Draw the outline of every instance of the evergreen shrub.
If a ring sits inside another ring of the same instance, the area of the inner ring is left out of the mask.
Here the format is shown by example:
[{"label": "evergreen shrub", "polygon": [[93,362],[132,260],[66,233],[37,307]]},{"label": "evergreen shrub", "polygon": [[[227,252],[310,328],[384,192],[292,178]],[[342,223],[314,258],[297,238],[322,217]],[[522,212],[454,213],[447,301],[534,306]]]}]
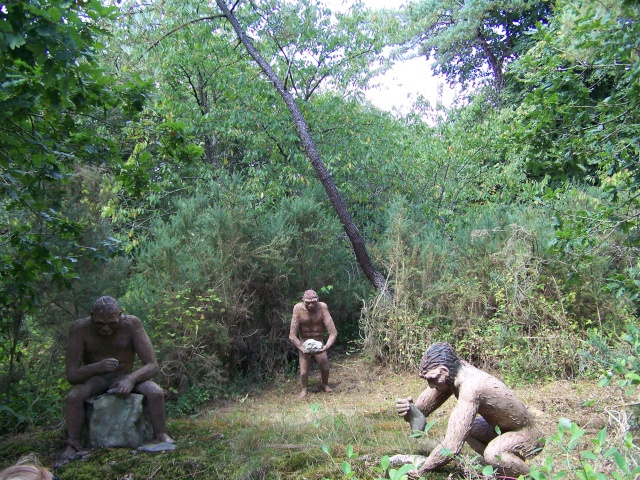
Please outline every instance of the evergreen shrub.
[{"label": "evergreen shrub", "polygon": [[138,252],[136,272],[126,298],[129,309],[144,317],[158,355],[163,375],[160,379],[175,397],[188,391],[194,393],[190,406],[199,399],[207,400],[216,397],[216,389],[223,383],[247,379],[265,379],[284,368],[297,357],[288,337],[292,309],[306,288],[316,289],[328,305],[340,332],[343,321],[353,317],[358,308],[356,293],[361,284],[350,265],[350,252],[344,241],[341,226],[311,190],[283,200],[274,208],[256,213],[256,198],[249,192],[239,175],[203,185],[195,195],[175,201],[175,214],[163,220],[156,220]]},{"label": "evergreen shrub", "polygon": [[360,318],[364,343],[376,359],[398,368],[414,368],[429,344],[435,341],[450,341],[461,356],[482,368],[501,372],[512,381],[539,379],[543,377],[568,378],[597,373],[593,362],[582,354],[589,327],[612,328],[629,320],[627,301],[604,292],[610,270],[608,256],[594,257],[583,266],[575,267],[547,247],[554,237],[553,214],[539,205],[484,206],[477,215],[467,215],[455,225],[442,225],[421,219],[419,212],[400,199],[389,208],[385,236],[375,254],[386,261],[393,298],[376,297],[367,302]]}]

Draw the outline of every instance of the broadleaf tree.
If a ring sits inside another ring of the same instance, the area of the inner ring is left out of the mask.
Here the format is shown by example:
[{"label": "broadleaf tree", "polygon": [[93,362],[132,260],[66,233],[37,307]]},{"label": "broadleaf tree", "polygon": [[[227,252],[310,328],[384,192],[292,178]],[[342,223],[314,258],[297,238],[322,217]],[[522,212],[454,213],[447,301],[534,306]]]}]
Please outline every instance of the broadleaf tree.
[{"label": "broadleaf tree", "polygon": [[367,251],[363,237],[356,226],[319,153],[305,119],[292,94],[286,88],[284,83],[269,64],[255,47],[251,39],[245,32],[236,17],[223,0],[215,0],[218,6],[232,26],[240,41],[244,46],[249,54],[260,67],[263,72],[273,84],[290,112],[307,156],[324,188],[335,211],[342,224],[349,239],[359,264],[366,276],[377,291],[384,292],[386,288],[386,280],[372,262]]},{"label": "broadleaf tree", "polygon": [[[290,120],[290,104],[283,102],[270,77],[266,82],[260,66],[235,46],[238,40],[230,24],[217,20],[221,13],[193,4],[165,2],[151,5],[132,28],[144,50],[139,62],[132,62],[129,68],[137,69],[141,75],[159,74],[159,89],[163,92],[161,110],[169,117],[186,122],[195,119],[205,144],[209,135],[214,166],[244,173],[260,190],[260,198],[285,196],[306,183],[305,141],[301,139],[296,123]],[[354,7],[348,14],[334,15],[320,3],[294,4],[270,1],[257,4],[249,2],[236,4],[235,9],[254,38],[252,42],[264,57],[274,76],[282,79],[282,90],[290,96],[300,118],[304,121],[302,110],[315,99],[331,90],[350,96],[368,77],[367,64],[382,59],[383,35],[366,23],[366,11]],[[346,223],[353,239],[360,235],[350,217]],[[332,181],[330,198],[340,197]],[[155,40],[148,37],[150,30],[155,31]],[[324,168],[323,178],[330,178],[328,170]],[[376,289],[383,284],[378,277]],[[348,215],[343,201],[344,213]],[[309,138],[309,128],[305,126]]]},{"label": "broadleaf tree", "polygon": [[401,13],[407,26],[407,32],[412,36],[406,44],[410,47],[417,47],[427,58],[434,60],[433,67],[434,73],[444,75],[450,84],[465,87],[471,84],[483,84],[488,83],[498,90],[504,86],[504,75],[507,65],[525,51],[531,42],[527,33],[539,23],[547,23],[551,13],[552,1],[506,0],[459,1],[455,0],[418,0],[407,5]]},{"label": "broadleaf tree", "polygon": [[[550,24],[539,29],[533,37],[537,43],[514,64],[511,73],[523,92],[522,103],[515,112],[510,133],[514,150],[522,158],[528,177],[548,182],[555,190],[547,195],[552,199],[573,188],[579,188],[581,197],[594,190],[583,187],[592,185],[598,193],[589,197],[589,208],[558,213],[556,221],[557,238],[554,247],[560,252],[588,265],[588,259],[608,249],[614,266],[621,251],[633,261],[618,266],[618,274],[611,278],[610,286],[620,294],[629,293],[636,302],[640,297],[637,229],[638,229],[640,177],[638,130],[640,123],[638,104],[640,100],[638,41],[640,37],[640,9],[635,2],[558,1],[556,7],[556,15]],[[620,233],[625,240],[617,244]]]},{"label": "broadleaf tree", "polygon": [[[59,0],[14,0],[3,3],[0,11],[0,170],[0,358],[9,380],[15,380],[15,367],[25,340],[25,322],[41,303],[46,292],[58,287],[68,287],[75,277],[74,266],[80,255],[93,255],[98,247],[80,244],[83,225],[68,216],[64,209],[65,187],[79,164],[108,162],[117,157],[118,149],[108,136],[98,134],[97,126],[120,101],[110,78],[103,73],[96,58],[103,45],[99,41],[105,32],[99,27],[100,21],[113,15],[115,11],[98,1],[70,2]],[[2,394],[10,395],[12,381],[3,381]]]}]

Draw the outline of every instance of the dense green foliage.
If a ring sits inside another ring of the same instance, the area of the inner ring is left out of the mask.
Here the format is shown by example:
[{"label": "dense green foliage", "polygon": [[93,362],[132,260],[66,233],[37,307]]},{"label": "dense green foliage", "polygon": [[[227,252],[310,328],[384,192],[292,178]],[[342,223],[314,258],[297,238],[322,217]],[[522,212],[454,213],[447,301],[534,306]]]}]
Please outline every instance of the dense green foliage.
[{"label": "dense green foliage", "polygon": [[[99,229],[102,219],[94,216],[92,225],[72,200],[81,196],[72,186],[81,186],[83,170],[102,162],[109,163],[119,148],[104,128],[110,112],[127,88],[114,88],[113,80],[104,74],[98,58],[102,46],[98,40],[105,34],[97,25],[98,20],[113,18],[114,10],[103,6],[98,2],[74,3],[57,1],[43,2],[33,0],[4,2],[0,14],[0,204],[0,361],[2,369],[0,396],[3,406],[2,428],[49,415],[58,389],[51,390],[51,385],[59,385],[50,374],[57,365],[57,349],[50,328],[57,328],[52,319],[40,314],[53,302],[74,304],[69,292],[79,264],[107,258],[109,253],[103,244],[105,237],[91,237],[91,232]],[[38,392],[41,388],[54,396],[43,399]],[[70,308],[66,313],[78,313],[77,309]],[[34,363],[45,367],[32,370]]]},{"label": "dense green foliage", "polygon": [[[167,387],[176,395],[192,389],[210,399],[223,381],[244,376],[254,380],[282,371],[293,358],[288,345],[288,328],[294,300],[300,298],[304,290],[315,287],[330,304],[333,315],[340,318],[344,333],[354,329],[358,316],[357,299],[367,292],[358,276],[347,246],[342,238],[340,224],[326,211],[326,201],[311,189],[304,196],[283,198],[277,207],[257,217],[251,190],[239,175],[215,181],[203,182],[194,195],[177,201],[174,214],[167,219],[154,222],[143,246],[138,249],[136,272],[126,297],[126,306],[147,319],[152,339],[159,352]],[[335,264],[345,268],[334,269]]]},{"label": "dense green foliage", "polygon": [[[447,340],[476,365],[500,371],[511,382],[620,375],[625,388],[637,389],[637,318],[640,294],[638,251],[639,184],[640,9],[634,1],[411,2],[405,9],[372,12],[356,1],[345,13],[333,13],[320,2],[239,1],[233,11],[301,111],[318,150],[373,259],[388,280],[389,292],[377,295],[360,270],[344,231],[315,175],[288,109],[271,84],[241,46],[214,2],[122,2],[111,8],[92,1],[29,0],[5,2],[0,8],[0,292],[0,433],[58,420],[64,390],[63,347],[69,323],[87,313],[95,296],[110,294],[142,319],[155,343],[172,414],[194,413],[199,406],[247,383],[295,370],[295,354],[287,338],[291,309],[306,288],[315,288],[329,305],[340,334],[336,349],[359,349],[373,361],[411,369],[430,341]],[[418,106],[402,118],[376,109],[362,95],[371,78],[413,47],[435,60],[435,70],[466,91],[464,101],[451,108]]]},{"label": "dense green foliage", "polygon": [[468,2],[433,0],[421,0],[408,3],[405,13],[412,37],[407,45],[413,46],[417,45],[421,53],[434,60],[433,69],[435,73],[444,75],[451,85],[489,84],[499,90],[503,87],[505,70],[510,62],[529,49],[532,43],[528,35],[538,24],[546,24],[551,14],[551,1],[514,0],[507,2],[488,0]]}]

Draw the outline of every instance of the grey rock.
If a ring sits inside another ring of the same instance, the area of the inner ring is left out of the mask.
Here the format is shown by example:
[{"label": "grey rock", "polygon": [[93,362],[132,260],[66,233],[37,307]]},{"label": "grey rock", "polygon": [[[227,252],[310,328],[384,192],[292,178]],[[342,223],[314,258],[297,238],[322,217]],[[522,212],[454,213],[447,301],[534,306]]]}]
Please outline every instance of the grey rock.
[{"label": "grey rock", "polygon": [[397,454],[390,457],[390,464],[394,466],[398,466],[404,464],[412,464],[419,469],[426,461],[427,457],[418,455]]},{"label": "grey rock", "polygon": [[93,448],[117,447],[136,448],[152,438],[152,429],[146,412],[143,406],[143,395],[133,393],[124,398],[119,398],[112,394],[108,394],[91,398],[86,401],[86,412],[90,446]]},{"label": "grey rock", "polygon": [[156,443],[146,444],[139,447],[138,448],[139,451],[148,452],[157,452],[172,451],[176,449],[176,445],[174,443],[166,442],[162,442],[160,443]]},{"label": "grey rock", "polygon": [[426,424],[426,419],[420,410],[416,407],[414,403],[411,402],[408,414],[408,420],[411,427],[411,431],[424,431]]},{"label": "grey rock", "polygon": [[303,352],[306,354],[314,354],[319,352],[322,351],[323,346],[322,342],[312,339],[307,339],[302,345]]}]

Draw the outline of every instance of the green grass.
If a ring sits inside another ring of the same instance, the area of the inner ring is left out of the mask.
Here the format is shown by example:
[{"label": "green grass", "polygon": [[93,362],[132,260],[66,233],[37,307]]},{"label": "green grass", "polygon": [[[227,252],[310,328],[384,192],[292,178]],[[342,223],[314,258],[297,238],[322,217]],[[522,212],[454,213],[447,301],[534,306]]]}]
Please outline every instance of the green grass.
[{"label": "green grass", "polygon": [[[288,378],[281,376],[261,389],[205,408],[195,416],[168,419],[168,433],[178,442],[176,451],[152,454],[122,449],[95,449],[88,458],[66,464],[55,472],[61,480],[133,480],[222,479],[227,480],[270,479],[313,480],[346,478],[341,469],[349,444],[359,454],[349,462],[358,480],[378,479],[380,475],[375,469],[383,456],[399,453],[426,453],[444,436],[448,415],[455,401],[450,401],[430,417],[437,422],[424,439],[410,438],[407,424],[395,415],[394,406],[396,396],[418,395],[426,385],[415,375],[393,372],[367,364],[361,359],[334,358],[331,381],[335,388],[332,394],[319,393],[318,370],[312,370],[309,396],[304,400],[298,400],[299,386],[295,377]],[[64,429],[61,421],[59,428],[14,435],[0,439],[0,467],[6,467],[26,453],[35,452],[43,466],[55,464],[57,454],[64,448]],[[567,416],[566,408],[577,409],[592,390],[573,393],[577,388],[565,382],[560,390],[558,385],[521,387],[517,392],[525,402],[549,413],[549,422],[540,426],[550,434],[555,431],[558,413]],[[468,478],[473,456],[465,447],[465,455],[442,469],[429,475],[429,479],[445,479],[452,473],[459,478]],[[581,415],[597,415],[596,408],[601,402],[596,401],[588,410],[582,409]]]}]

